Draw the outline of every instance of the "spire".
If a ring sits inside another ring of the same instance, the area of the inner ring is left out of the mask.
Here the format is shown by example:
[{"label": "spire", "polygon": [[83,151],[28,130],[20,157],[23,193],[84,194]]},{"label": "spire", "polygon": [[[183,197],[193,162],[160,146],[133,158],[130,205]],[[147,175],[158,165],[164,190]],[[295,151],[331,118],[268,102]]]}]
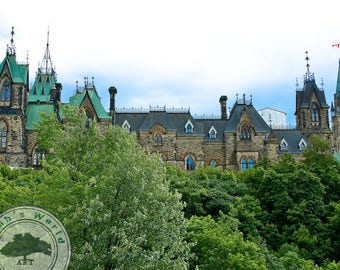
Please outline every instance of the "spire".
[{"label": "spire", "polygon": [[47,38],[47,43],[45,52],[43,60],[39,68],[39,72],[46,74],[55,75],[55,71],[53,67],[53,64],[51,58],[49,47],[49,29],[48,27]]},{"label": "spire", "polygon": [[11,36],[12,36],[10,41],[11,43],[10,47],[8,44],[7,47],[7,55],[15,55],[16,53],[16,51],[14,43],[14,27],[12,26]]},{"label": "spire", "polygon": [[307,69],[306,72],[304,79],[305,83],[307,81],[314,81],[314,73],[311,73],[309,67],[310,69],[309,60],[308,51],[304,52],[306,53],[306,55],[305,59],[307,63],[306,66]]}]

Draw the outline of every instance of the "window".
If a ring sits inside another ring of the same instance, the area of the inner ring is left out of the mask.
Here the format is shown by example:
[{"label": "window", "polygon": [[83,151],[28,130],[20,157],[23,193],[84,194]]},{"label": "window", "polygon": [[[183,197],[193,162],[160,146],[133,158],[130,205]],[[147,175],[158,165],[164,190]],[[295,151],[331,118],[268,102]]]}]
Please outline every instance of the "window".
[{"label": "window", "polygon": [[125,120],[122,126],[122,128],[126,131],[130,133],[130,127],[131,129],[130,125],[127,120]]},{"label": "window", "polygon": [[185,132],[188,133],[193,133],[194,126],[193,125],[189,119],[185,126]]},{"label": "window", "polygon": [[7,144],[7,126],[5,122],[4,121],[0,121],[0,151],[3,152],[6,150]]},{"label": "window", "polygon": [[314,102],[312,105],[312,107],[311,118],[312,122],[318,122],[320,121],[320,117],[319,108],[317,104],[317,103]]},{"label": "window", "polygon": [[213,160],[210,162],[210,166],[213,168],[216,168],[217,164],[217,162]]},{"label": "window", "polygon": [[242,129],[241,127],[240,139],[243,140],[251,140],[251,131],[250,127],[246,124],[243,124]]},{"label": "window", "polygon": [[212,139],[216,139],[217,132],[215,128],[212,126],[209,131],[209,138]]},{"label": "window", "polygon": [[252,158],[246,159],[248,158],[242,158],[241,161],[241,167],[242,171],[244,171],[250,168],[254,168],[255,166],[255,160]]},{"label": "window", "polygon": [[188,156],[186,159],[186,170],[192,171],[190,170],[195,170],[195,164],[194,160],[192,156]]},{"label": "window", "polygon": [[45,160],[46,156],[45,151],[42,149],[37,147],[34,149],[33,158],[33,167],[37,168],[41,168],[42,166],[42,160]]},{"label": "window", "polygon": [[307,145],[307,144],[303,138],[301,138],[301,139],[298,146],[300,151],[304,151]]},{"label": "window", "polygon": [[154,142],[158,144],[161,144],[162,142],[162,135],[158,133],[155,133],[154,136]]},{"label": "window", "polygon": [[283,151],[287,151],[288,149],[288,144],[284,138],[283,138],[280,144],[280,150]]},{"label": "window", "polygon": [[1,91],[1,101],[10,101],[11,91],[9,82],[6,80],[6,82],[5,80],[2,88]]}]

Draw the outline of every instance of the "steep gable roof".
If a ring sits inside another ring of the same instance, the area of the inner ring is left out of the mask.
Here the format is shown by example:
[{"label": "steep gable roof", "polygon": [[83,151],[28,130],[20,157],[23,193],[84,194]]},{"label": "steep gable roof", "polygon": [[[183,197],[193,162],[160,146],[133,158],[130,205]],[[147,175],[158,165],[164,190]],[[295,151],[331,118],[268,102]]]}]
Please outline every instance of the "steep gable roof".
[{"label": "steep gable roof", "polygon": [[2,73],[6,65],[7,65],[10,75],[12,79],[13,83],[20,83],[27,84],[28,82],[28,74],[29,70],[28,68],[28,64],[21,64],[17,63],[16,59],[16,55],[7,55],[1,63],[0,66],[0,73]]},{"label": "steep gable roof", "polygon": [[227,132],[236,132],[240,122],[241,118],[243,112],[246,112],[252,124],[255,131],[256,132],[269,132],[270,128],[251,103],[247,102],[237,101],[234,105],[230,113],[230,118],[225,130]]}]

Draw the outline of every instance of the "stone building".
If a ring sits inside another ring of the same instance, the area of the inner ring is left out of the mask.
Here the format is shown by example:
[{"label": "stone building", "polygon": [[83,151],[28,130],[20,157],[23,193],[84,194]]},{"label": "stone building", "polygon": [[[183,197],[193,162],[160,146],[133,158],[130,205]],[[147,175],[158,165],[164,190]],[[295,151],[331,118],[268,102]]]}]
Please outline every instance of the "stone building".
[{"label": "stone building", "polygon": [[[329,107],[326,102],[324,90],[317,87],[314,76],[310,71],[307,55],[307,71],[305,76],[303,88],[296,91],[296,129],[275,129],[275,123],[270,127],[253,106],[252,97],[248,98],[244,95],[236,100],[228,114],[227,109],[227,95],[220,96],[219,103],[221,113],[220,117],[202,118],[193,117],[188,109],[170,109],[165,107],[150,107],[142,110],[130,109],[117,109],[116,102],[117,88],[109,87],[110,103],[110,109],[106,111],[100,101],[94,82],[84,77],[84,87],[76,85],[75,94],[69,98],[69,103],[83,109],[87,116],[87,124],[94,120],[103,131],[111,125],[120,126],[128,132],[136,134],[139,144],[147,150],[153,153],[159,153],[165,161],[174,166],[188,170],[192,170],[202,166],[211,166],[226,169],[243,170],[254,167],[256,163],[265,158],[274,162],[278,160],[281,154],[290,153],[298,159],[308,144],[308,137],[312,134],[317,134],[335,145],[335,150],[339,152],[340,148],[340,85],[339,78],[332,108],[333,132],[329,126]],[[0,162],[16,167],[39,167],[41,160],[45,158],[44,150],[40,148],[35,139],[36,124],[41,118],[41,113],[49,114],[53,113],[60,117],[59,110],[62,91],[62,86],[57,80],[55,71],[51,61],[48,38],[43,60],[36,73],[33,86],[29,89],[29,80],[28,63],[22,64],[17,62],[12,30],[11,45],[7,47],[6,55],[0,66]]]}]

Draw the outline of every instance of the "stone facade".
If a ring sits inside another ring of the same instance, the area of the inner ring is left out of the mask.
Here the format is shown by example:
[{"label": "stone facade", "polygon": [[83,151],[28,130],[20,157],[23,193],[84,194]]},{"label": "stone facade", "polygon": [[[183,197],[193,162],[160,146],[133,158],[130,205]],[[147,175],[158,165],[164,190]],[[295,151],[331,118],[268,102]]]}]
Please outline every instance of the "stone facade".
[{"label": "stone facade", "polygon": [[[88,124],[95,121],[103,133],[113,124],[121,127],[130,133],[135,133],[139,143],[147,152],[160,154],[163,160],[176,167],[188,170],[192,170],[203,166],[219,167],[223,169],[242,170],[253,167],[258,162],[265,158],[273,162],[277,162],[281,154],[289,153],[299,160],[308,142],[308,137],[313,134],[317,134],[323,138],[332,142],[336,151],[340,151],[340,84],[339,79],[332,109],[333,132],[329,126],[329,107],[326,102],[324,91],[318,88],[314,79],[314,75],[310,73],[308,64],[303,89],[296,90],[296,119],[297,129],[274,129],[275,123],[270,127],[252,105],[252,99],[236,99],[228,116],[227,113],[227,95],[222,95],[219,100],[221,114],[220,118],[206,119],[196,119],[191,115],[189,110],[168,110],[164,107],[151,108],[141,111],[117,110],[115,97],[119,91],[114,87],[109,87],[110,107],[108,112],[103,108],[93,82],[85,78],[84,87],[80,88],[77,83],[75,94],[69,98],[71,104],[86,112]],[[39,121],[41,113],[55,113],[59,116],[59,105],[61,98],[61,84],[57,82],[54,69],[51,65],[48,42],[42,66],[38,70],[34,84],[30,90],[28,86],[28,64],[20,64],[16,61],[15,48],[12,42],[0,67],[0,162],[16,167],[39,167],[39,159],[44,159],[44,152],[37,143],[35,137],[35,123]]]}]

